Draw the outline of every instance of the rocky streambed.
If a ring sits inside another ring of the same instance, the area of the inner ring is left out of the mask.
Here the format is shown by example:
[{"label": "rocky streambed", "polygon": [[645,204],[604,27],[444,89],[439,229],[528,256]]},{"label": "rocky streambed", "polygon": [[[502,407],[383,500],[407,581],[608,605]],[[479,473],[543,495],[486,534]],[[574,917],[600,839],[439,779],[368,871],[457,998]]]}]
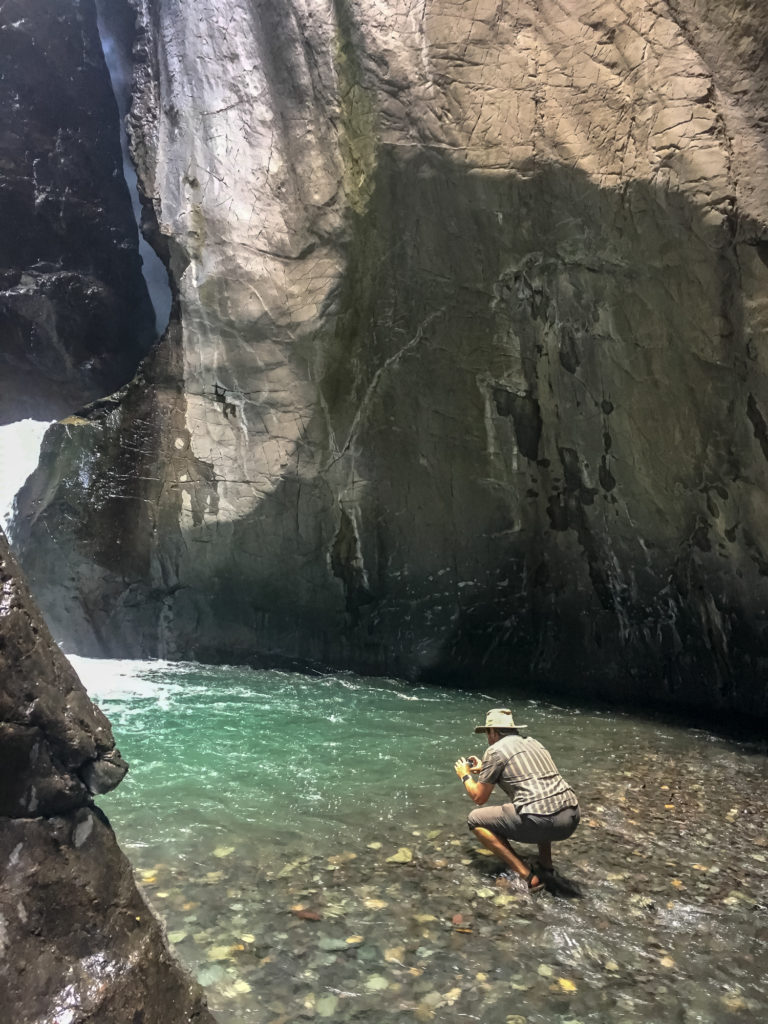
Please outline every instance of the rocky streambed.
[{"label": "rocky streambed", "polygon": [[[573,838],[555,849],[557,873],[548,892],[532,896],[475,845],[463,822],[470,806],[450,767],[454,756],[475,746],[468,729],[491,697],[406,687],[383,680],[325,679],[217,668],[167,666],[138,672],[147,688],[103,697],[134,771],[107,808],[149,900],[165,922],[176,953],[205,986],[211,1006],[221,1024],[282,1024],[303,1020],[486,1022],[490,1024],[682,1021],[702,1024],[759,1019],[768,1006],[768,839],[766,832],[768,764],[765,749],[625,715],[581,713],[530,702],[523,710],[581,796],[583,822]],[[185,762],[159,770],[164,750]],[[363,755],[368,765],[366,783],[353,767]]]}]

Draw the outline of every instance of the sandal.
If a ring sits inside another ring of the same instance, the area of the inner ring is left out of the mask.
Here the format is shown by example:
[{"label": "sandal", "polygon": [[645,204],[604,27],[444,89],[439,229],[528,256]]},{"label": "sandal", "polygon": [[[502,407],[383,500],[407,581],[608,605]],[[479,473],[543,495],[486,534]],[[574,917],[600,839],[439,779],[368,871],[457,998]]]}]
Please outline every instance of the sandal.
[{"label": "sandal", "polygon": [[536,875],[543,880],[547,876],[554,876],[555,872],[555,867],[545,867],[538,861],[536,860],[531,863],[531,868]]},{"label": "sandal", "polygon": [[[523,879],[526,883],[530,893],[536,893],[545,889],[546,887],[537,872],[532,867]],[[530,880],[534,877],[539,877],[539,882],[533,886]]]}]

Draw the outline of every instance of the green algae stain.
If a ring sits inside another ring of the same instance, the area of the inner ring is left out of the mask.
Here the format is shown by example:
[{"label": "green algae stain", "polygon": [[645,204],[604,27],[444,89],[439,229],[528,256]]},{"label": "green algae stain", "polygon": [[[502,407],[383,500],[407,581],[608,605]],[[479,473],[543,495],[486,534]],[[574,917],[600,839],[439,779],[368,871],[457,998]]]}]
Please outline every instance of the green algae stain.
[{"label": "green algae stain", "polygon": [[376,111],[373,92],[363,84],[363,75],[359,54],[355,46],[353,18],[347,0],[334,0],[336,31],[334,62],[338,79],[341,122],[339,142],[344,171],[344,185],[350,207],[355,214],[362,215],[366,212],[373,190],[378,144]]},{"label": "green algae stain", "polygon": [[375,89],[366,84],[357,29],[349,0],[333,0],[335,27],[334,64],[338,81],[339,113],[338,145],[342,163],[342,182],[347,204],[348,232],[346,247],[346,270],[340,292],[337,314],[315,348],[319,380],[330,431],[333,435],[332,450],[343,448],[363,396],[380,361],[373,328],[383,259],[380,189],[381,176],[378,114]]}]

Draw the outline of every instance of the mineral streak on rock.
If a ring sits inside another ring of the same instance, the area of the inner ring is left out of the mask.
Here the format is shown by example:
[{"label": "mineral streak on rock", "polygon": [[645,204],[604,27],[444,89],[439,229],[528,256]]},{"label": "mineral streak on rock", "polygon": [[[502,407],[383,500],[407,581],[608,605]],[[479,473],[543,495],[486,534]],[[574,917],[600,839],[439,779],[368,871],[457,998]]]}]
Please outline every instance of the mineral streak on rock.
[{"label": "mineral streak on rock", "polygon": [[178,295],[175,324],[144,373],[115,400],[50,434],[43,469],[27,492],[17,535],[23,559],[58,636],[85,653],[312,662],[425,678],[494,681],[766,715],[768,662],[765,423],[768,411],[765,347],[768,319],[765,67],[768,25],[755,0],[719,5],[710,0],[451,3],[447,0],[267,0],[260,2],[137,0],[136,93],[130,120],[138,171]]},{"label": "mineral streak on rock", "polygon": [[4,423],[27,417],[47,419],[62,415],[128,381],[154,339],[153,313],[142,275],[137,246],[137,230],[121,168],[117,111],[97,32],[93,0],[7,0],[0,10],[0,104],[3,114],[0,148],[0,394]]},{"label": "mineral streak on rock", "polygon": [[109,723],[89,699],[80,681],[53,641],[28,592],[0,530],[0,888],[0,1002],[4,1020],[18,1024],[65,1020],[93,1024],[126,1024],[129,1020],[150,1024],[207,1024],[212,1021],[199,988],[187,979],[169,951],[162,931],[137,889],[130,869],[103,814],[91,803],[91,794],[114,789],[128,769],[115,747]]}]

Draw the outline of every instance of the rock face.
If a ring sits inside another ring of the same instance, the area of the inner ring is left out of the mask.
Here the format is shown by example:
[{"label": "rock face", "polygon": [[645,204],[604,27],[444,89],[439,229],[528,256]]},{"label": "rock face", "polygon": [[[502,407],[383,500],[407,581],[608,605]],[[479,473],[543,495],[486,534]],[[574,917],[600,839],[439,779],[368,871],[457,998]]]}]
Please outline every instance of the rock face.
[{"label": "rock face", "polygon": [[92,802],[92,794],[115,788],[127,770],[115,746],[108,722],[90,700],[65,657],[60,653],[33,603],[0,530],[0,755],[3,767],[0,780],[0,998],[4,1019],[19,1024],[66,1020],[97,1024],[207,1024],[212,1021],[199,988],[188,980],[170,954],[159,925],[136,888],[128,862],[119,849],[109,824]]},{"label": "rock face", "polygon": [[[55,645],[0,531],[0,1015],[8,1024],[65,1024],[207,1024],[212,1021],[199,986],[193,985],[170,954],[161,928],[135,886],[130,867],[92,796],[115,788],[126,772],[106,718],[91,702],[72,668]],[[117,113],[100,46],[92,0],[10,0],[0,6],[0,103],[3,111],[0,158],[0,424],[28,416],[41,419],[65,413],[129,380],[154,337],[154,318],[137,255],[137,231],[121,169]]]},{"label": "rock face", "polygon": [[766,66],[767,23],[758,0],[673,0],[481,1],[470,5],[443,0],[235,0],[224,7],[209,0],[135,0],[139,20],[132,146],[179,297],[175,323],[143,375],[116,398],[49,434],[41,471],[27,489],[16,534],[26,569],[59,638],[82,652],[229,660],[299,660],[425,678],[491,682],[763,716],[768,708],[768,499],[768,216]]},{"label": "rock face", "polygon": [[0,105],[4,113],[0,141],[0,385],[1,423],[28,417],[43,419],[61,416],[127,382],[154,339],[154,315],[142,275],[137,246],[137,230],[122,172],[117,111],[98,35],[93,0],[7,0],[0,11]]}]

